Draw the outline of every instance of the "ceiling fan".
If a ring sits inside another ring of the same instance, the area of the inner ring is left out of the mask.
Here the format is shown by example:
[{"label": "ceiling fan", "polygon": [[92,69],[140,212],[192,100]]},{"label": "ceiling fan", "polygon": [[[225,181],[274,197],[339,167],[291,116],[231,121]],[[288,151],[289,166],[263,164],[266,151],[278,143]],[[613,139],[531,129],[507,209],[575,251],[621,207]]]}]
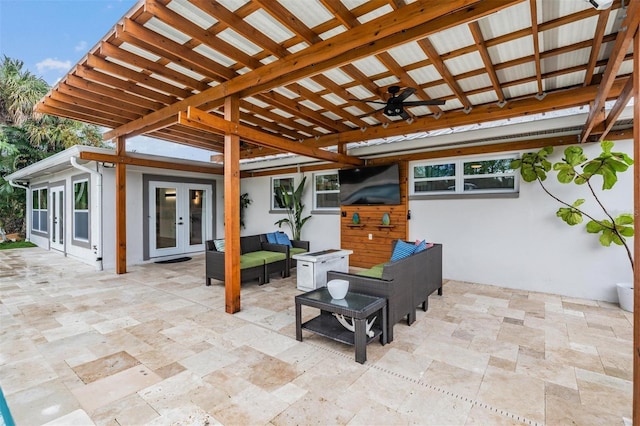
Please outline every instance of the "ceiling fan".
[{"label": "ceiling fan", "polygon": [[445,100],[404,101],[415,93],[416,89],[410,87],[406,88],[400,94],[400,86],[393,85],[387,88],[388,92],[391,96],[386,102],[361,100],[357,99],[351,99],[351,100],[360,102],[381,104],[386,106],[366,115],[370,115],[382,110],[384,114],[390,117],[399,116],[406,120],[410,119],[410,115],[405,111],[404,107],[435,105],[445,105]]}]

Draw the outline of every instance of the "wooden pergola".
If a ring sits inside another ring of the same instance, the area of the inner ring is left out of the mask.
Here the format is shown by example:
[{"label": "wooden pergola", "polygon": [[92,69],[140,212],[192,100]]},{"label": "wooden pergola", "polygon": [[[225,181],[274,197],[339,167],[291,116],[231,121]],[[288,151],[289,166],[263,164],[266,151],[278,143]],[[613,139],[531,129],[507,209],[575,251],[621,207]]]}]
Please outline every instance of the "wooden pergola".
[{"label": "wooden pergola", "polygon": [[[349,155],[349,145],[365,141],[519,117],[587,105],[590,111],[584,125],[569,138],[530,137],[526,147],[620,138],[618,116],[634,97],[633,135],[636,159],[640,157],[640,35],[640,0],[615,1],[611,9],[597,10],[584,0],[458,0],[437,1],[379,0],[352,3],[346,0],[316,0],[288,1],[140,0],[37,105],[36,111],[112,128],[104,135],[105,140],[116,140],[116,155],[98,158],[86,152],[82,159],[116,163],[117,207],[116,219],[117,273],[126,273],[126,166],[136,161],[126,155],[125,139],[142,134],[177,143],[208,149],[223,159],[226,256],[226,311],[232,313],[240,310],[239,227],[239,192],[242,160],[288,153],[336,165],[363,165],[368,159]],[[407,107],[408,118],[384,115],[378,108],[389,98],[388,87],[394,85],[416,89],[409,101],[445,100],[446,104]],[[634,358],[634,422],[640,425],[640,275],[635,273]],[[441,156],[516,149],[524,142],[451,147],[428,155]],[[640,172],[636,166],[634,180],[636,227],[640,224]],[[636,262],[640,256],[640,239],[634,240]]]}]

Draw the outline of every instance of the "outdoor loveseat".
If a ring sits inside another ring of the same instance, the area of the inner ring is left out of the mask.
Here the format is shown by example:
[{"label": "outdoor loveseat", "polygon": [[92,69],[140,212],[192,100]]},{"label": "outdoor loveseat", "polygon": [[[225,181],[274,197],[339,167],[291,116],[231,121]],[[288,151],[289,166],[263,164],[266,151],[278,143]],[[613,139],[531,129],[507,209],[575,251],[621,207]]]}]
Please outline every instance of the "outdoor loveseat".
[{"label": "outdoor loveseat", "polygon": [[[332,271],[327,272],[327,282],[334,279],[343,279],[349,281],[349,291],[387,298],[387,337],[389,343],[393,340],[393,328],[396,323],[406,318],[408,326],[416,320],[416,306],[421,305],[425,312],[428,307],[428,296],[437,290],[439,295],[442,295],[442,244],[434,244],[424,250],[401,259],[377,265],[369,269],[361,271],[356,274]],[[394,251],[399,241],[394,241],[392,247]]]},{"label": "outdoor loveseat", "polygon": [[[289,246],[281,244],[273,244],[261,241],[261,235],[240,237],[240,248],[241,252],[240,259],[241,281],[245,281],[258,279],[260,284],[268,283],[270,274],[277,272],[283,277],[288,276],[289,272]],[[206,286],[211,285],[211,278],[223,281],[225,280],[225,263],[224,240],[208,240],[206,246]]]}]

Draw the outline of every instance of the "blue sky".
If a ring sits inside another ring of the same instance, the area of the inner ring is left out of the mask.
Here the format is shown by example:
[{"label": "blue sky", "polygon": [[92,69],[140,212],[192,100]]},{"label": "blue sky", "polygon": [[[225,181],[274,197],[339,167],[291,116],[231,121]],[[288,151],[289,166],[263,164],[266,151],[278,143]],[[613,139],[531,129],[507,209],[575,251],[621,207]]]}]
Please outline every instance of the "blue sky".
[{"label": "blue sky", "polygon": [[[127,12],[136,4],[136,0],[0,0],[0,58],[5,56],[23,61],[25,69],[42,78],[52,87],[99,42]],[[174,144],[167,143],[144,137],[139,137],[128,141],[127,149],[139,152],[203,160],[208,161],[210,154],[205,151]]]}]

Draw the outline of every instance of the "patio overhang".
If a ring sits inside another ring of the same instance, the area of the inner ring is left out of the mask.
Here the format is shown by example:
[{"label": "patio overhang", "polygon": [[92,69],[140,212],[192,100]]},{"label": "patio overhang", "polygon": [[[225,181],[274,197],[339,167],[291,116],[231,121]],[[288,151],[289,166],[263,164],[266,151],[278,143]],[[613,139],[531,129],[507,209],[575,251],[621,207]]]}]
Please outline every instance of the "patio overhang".
[{"label": "patio overhang", "polygon": [[[638,123],[640,103],[637,30],[640,22],[640,0],[616,1],[610,9],[596,10],[585,0],[459,0],[441,1],[375,0],[360,2],[333,0],[286,2],[263,0],[140,0],[36,106],[36,111],[91,123],[111,129],[103,137],[115,140],[119,157],[124,155],[126,138],[142,134],[177,143],[208,149],[225,161],[225,213],[238,211],[239,161],[284,152],[342,164],[357,164],[363,160],[349,154],[349,143],[503,119],[509,119],[571,107],[588,106],[591,110],[580,132],[579,142],[594,142],[607,137],[627,101],[634,97],[634,123]],[[640,424],[640,317],[636,308],[635,323],[634,421]],[[385,115],[382,110],[390,96],[389,86],[416,89],[405,101],[414,103],[395,115]],[[238,262],[228,272],[230,312],[240,310]],[[126,200],[124,189],[118,196],[119,259],[126,249],[124,221]],[[224,229],[228,252],[236,252],[239,230],[236,221]],[[118,186],[124,188],[125,163],[117,163]],[[638,210],[640,173],[635,171],[636,214]],[[640,279],[635,275],[636,307],[640,307]],[[615,106],[607,112],[604,102],[617,99]],[[638,125],[633,130],[636,147],[640,142]],[[636,259],[640,258],[640,246],[636,238]],[[433,104],[433,100],[445,101],[444,105]]]}]

